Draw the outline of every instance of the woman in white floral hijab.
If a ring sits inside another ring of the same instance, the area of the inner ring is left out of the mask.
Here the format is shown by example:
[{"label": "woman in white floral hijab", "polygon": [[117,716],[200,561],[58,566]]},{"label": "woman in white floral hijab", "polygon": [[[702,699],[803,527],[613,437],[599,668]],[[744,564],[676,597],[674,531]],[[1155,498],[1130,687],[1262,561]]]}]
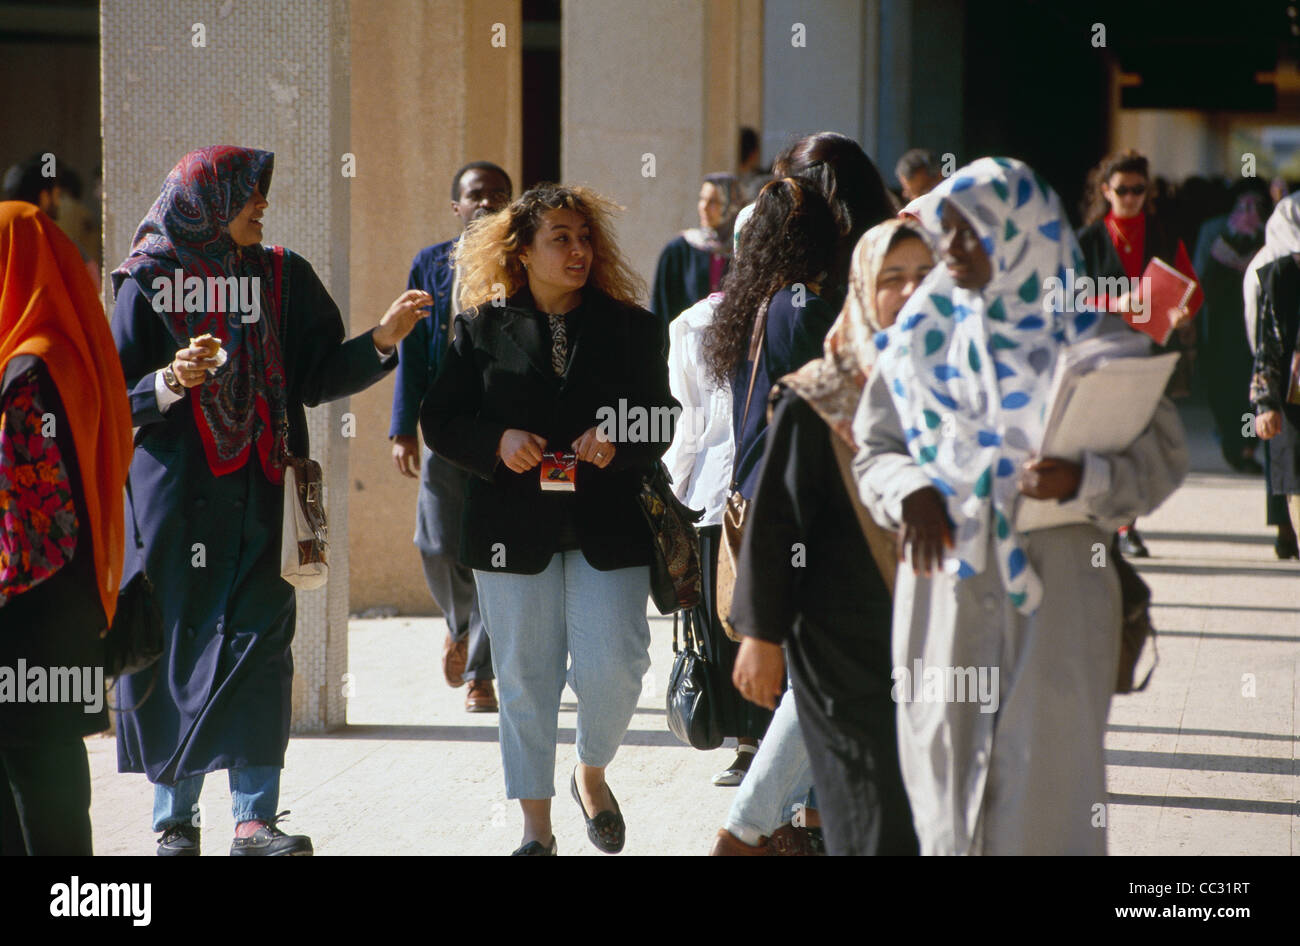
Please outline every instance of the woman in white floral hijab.
[{"label": "woman in white floral hijab", "polygon": [[[920,223],[938,237],[943,261],[905,305],[895,325],[875,338],[880,353],[852,428],[861,448],[854,465],[862,500],[882,527],[900,530],[900,566],[896,577],[892,641],[900,762],[923,854],[1104,853],[1106,796],[1102,743],[1120,644],[1120,587],[1105,557],[1113,527],[1151,510],[1176,488],[1187,470],[1187,451],[1175,409],[1164,400],[1147,430],[1125,452],[1084,456],[1079,463],[1036,456],[1053,368],[1063,348],[1098,332],[1129,332],[1119,319],[1090,312],[1062,313],[1048,307],[1048,279],[1080,271],[1079,252],[1054,191],[1025,164],[1006,158],[983,158],[958,171],[918,206]],[[1013,528],[1020,495],[1069,503],[1085,514],[1088,522],[1021,534]]]}]

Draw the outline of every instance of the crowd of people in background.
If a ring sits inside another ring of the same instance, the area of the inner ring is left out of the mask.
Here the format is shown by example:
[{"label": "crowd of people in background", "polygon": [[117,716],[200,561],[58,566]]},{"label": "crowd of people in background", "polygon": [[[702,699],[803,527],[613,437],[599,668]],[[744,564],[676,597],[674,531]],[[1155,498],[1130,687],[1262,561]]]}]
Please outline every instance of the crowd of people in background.
[{"label": "crowd of people in background", "polygon": [[[227,770],[236,829],[231,855],[310,855],[311,839],[280,830],[279,787],[289,733],[295,593],[280,571],[286,468],[309,451],[304,408],[362,391],[397,368],[389,440],[399,474],[419,479],[415,538],[430,593],[447,620],[441,672],[449,686],[467,685],[466,711],[498,713],[505,792],[522,810],[521,857],[558,853],[551,817],[562,688],[577,694],[576,760],[567,785],[597,850],[618,853],[630,829],[607,778],[650,667],[647,603],[656,548],[638,499],[646,476],[663,463],[681,502],[697,510],[702,598],[689,609],[712,680],[717,725],[736,753],[712,784],[738,790],[711,846],[713,855],[1105,853],[1103,735],[1120,657],[1121,627],[1150,597],[1125,559],[1150,555],[1136,525],[1180,486],[1190,461],[1175,401],[1204,385],[1222,458],[1237,473],[1263,476],[1278,558],[1300,557],[1300,205],[1282,182],[1187,180],[1172,188],[1137,151],[1119,151],[1097,164],[1077,232],[1053,186],[1016,158],[983,157],[951,169],[921,148],[897,161],[892,189],[857,141],[829,131],[793,140],[764,171],[757,134],[743,130],[736,167],[702,176],[694,225],[665,244],[649,292],[617,246],[612,198],[582,186],[536,183],[519,193],[501,166],[477,159],[456,170],[449,193],[460,234],[416,253],[406,286],[372,329],[348,340],[340,313],[306,259],[262,240],[274,155],[229,145],[191,151],[175,166],[113,275],[111,321],[98,302],[99,238],[71,168],[50,176],[38,156],[6,172],[0,214],[0,617],[52,631],[0,634],[0,662],[95,665],[121,589],[145,572],[156,587],[166,646],[157,667],[118,680],[118,767],[152,782],[159,855],[199,855],[202,829],[191,817],[206,773]],[[1206,303],[1167,342],[1178,364],[1146,430],[1122,450],[1074,458],[1038,456],[1054,366],[1073,346],[1129,336],[1134,297],[1096,297],[1080,312],[1053,304],[1046,285],[1061,272],[1136,279],[1155,256],[1197,281]],[[90,853],[89,769],[81,737],[107,727],[107,714],[4,702],[0,707],[0,852]],[[207,277],[257,278],[259,320],[159,302],[158,280],[178,270]],[[927,666],[992,671],[988,700],[900,698],[897,669]],[[688,418],[668,439],[612,433],[597,420],[612,405]],[[1026,496],[1077,511],[1072,524],[1021,532],[1015,511]],[[735,585],[719,598],[719,563],[735,538]],[[1093,567],[1097,544],[1113,550],[1110,568]],[[205,571],[193,569],[194,542],[206,549]]]}]

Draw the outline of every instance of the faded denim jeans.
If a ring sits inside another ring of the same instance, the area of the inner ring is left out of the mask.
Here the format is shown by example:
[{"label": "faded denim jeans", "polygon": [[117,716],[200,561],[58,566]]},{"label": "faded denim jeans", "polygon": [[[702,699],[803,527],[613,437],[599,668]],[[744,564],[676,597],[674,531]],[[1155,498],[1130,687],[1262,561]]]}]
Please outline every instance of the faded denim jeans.
[{"label": "faded denim jeans", "polygon": [[646,565],[600,572],[588,564],[580,550],[557,552],[542,573],[530,575],[474,570],[480,607],[488,633],[499,696],[500,742],[508,799],[544,799],[553,797],[560,700],[566,680],[577,696],[576,750],[580,763],[602,768],[612,761],[628,727],[642,690],[642,679],[650,664],[650,635],[646,612],[649,590],[649,569]]},{"label": "faded denim jeans", "polygon": [[812,771],[802,732],[799,726],[793,691],[788,687],[782,696],[768,729],[734,799],[724,825],[729,832],[738,837],[745,835],[770,836],[778,827],[791,821],[797,804],[806,804],[812,787]]}]

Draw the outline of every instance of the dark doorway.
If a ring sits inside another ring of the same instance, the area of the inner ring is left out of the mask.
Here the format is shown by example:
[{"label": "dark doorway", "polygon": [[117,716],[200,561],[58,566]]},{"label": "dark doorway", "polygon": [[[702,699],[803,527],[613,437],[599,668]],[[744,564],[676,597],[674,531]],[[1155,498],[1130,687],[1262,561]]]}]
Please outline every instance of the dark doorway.
[{"label": "dark doorway", "polygon": [[522,68],[522,172],[521,191],[541,181],[560,181],[560,134],[561,112],[560,101],[561,53],[560,0],[522,0],[523,35]]}]

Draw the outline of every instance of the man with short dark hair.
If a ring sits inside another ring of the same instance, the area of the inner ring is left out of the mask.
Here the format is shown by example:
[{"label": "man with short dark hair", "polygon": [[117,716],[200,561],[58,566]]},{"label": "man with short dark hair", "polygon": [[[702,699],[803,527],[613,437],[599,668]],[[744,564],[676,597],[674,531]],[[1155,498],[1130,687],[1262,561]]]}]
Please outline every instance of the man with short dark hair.
[{"label": "man with short dark hair", "polygon": [[6,201],[17,200],[33,204],[52,219],[57,220],[62,192],[56,157],[50,152],[37,154],[9,168],[4,174],[1,198]]},{"label": "man with short dark hair", "polygon": [[896,175],[901,187],[904,200],[909,202],[927,193],[944,180],[939,164],[932,152],[925,149],[915,148],[905,152],[896,165]]},{"label": "man with short dark hair", "polygon": [[[421,478],[415,542],[421,553],[427,585],[447,620],[448,632],[443,651],[443,671],[448,684],[456,688],[468,681],[466,708],[468,712],[495,712],[498,708],[493,682],[490,648],[481,617],[472,571],[458,561],[462,513],[468,474],[418,445],[416,433],[421,400],[435,377],[452,337],[454,315],[463,310],[457,299],[459,286],[452,253],[459,238],[423,248],[413,259],[407,288],[425,291],[434,298],[431,314],[419,321],[400,346],[390,432],[393,459],[402,475]],[[504,208],[512,196],[512,181],[501,167],[486,161],[474,161],[460,168],[453,179],[451,210],[458,217],[462,232],[476,219]]]}]

